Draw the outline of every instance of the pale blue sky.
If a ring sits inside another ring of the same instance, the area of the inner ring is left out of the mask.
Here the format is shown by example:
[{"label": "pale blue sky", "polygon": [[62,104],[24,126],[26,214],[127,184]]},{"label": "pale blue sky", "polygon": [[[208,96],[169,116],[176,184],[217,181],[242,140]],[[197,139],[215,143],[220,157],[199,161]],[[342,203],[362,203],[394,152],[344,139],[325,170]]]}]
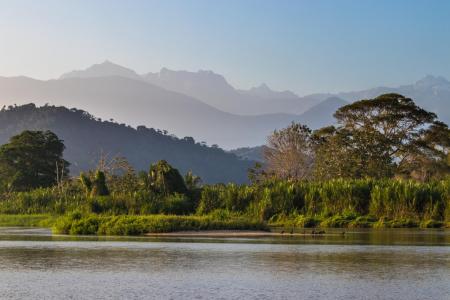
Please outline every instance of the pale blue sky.
[{"label": "pale blue sky", "polygon": [[131,68],[141,73],[158,70],[162,67],[178,70],[210,69],[225,76],[237,88],[247,88],[264,82],[276,89],[290,89],[302,95],[314,92],[330,92],[362,89],[379,85],[396,85],[413,82],[427,74],[440,75],[450,78],[450,1],[392,1],[337,1],[281,1],[255,0],[191,1],[187,0],[171,1],[57,0],[0,0],[0,76],[25,75],[41,79],[54,78],[69,70],[83,68],[106,59]]}]

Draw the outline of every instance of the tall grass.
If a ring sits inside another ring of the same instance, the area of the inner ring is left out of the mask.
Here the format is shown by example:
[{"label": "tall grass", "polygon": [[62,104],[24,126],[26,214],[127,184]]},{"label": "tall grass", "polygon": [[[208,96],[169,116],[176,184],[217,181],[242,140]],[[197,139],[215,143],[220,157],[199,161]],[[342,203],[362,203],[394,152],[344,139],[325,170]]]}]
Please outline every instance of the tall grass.
[{"label": "tall grass", "polygon": [[[237,206],[238,210],[263,220],[268,220],[275,217],[295,214],[307,216],[327,217],[339,215],[351,215],[358,216],[369,215],[373,217],[393,219],[410,218],[420,220],[429,219],[450,221],[450,180],[446,180],[427,183],[403,180],[372,180],[368,179],[356,180],[348,180],[339,179],[321,182],[305,182],[275,181],[256,186],[248,186],[224,185],[210,186],[204,189],[200,201],[198,213],[202,214],[217,209],[228,209],[234,211]],[[240,206],[234,205],[233,202],[238,202]]]},{"label": "tall grass", "polygon": [[56,221],[57,217],[49,215],[10,215],[0,214],[0,226],[5,227],[17,226],[30,227],[51,227]]},{"label": "tall grass", "polygon": [[195,215],[199,217],[209,215],[209,220],[226,215],[259,222],[278,224],[289,222],[296,226],[377,226],[381,227],[402,226],[413,226],[433,227],[439,224],[450,223],[450,179],[425,183],[405,180],[373,180],[369,179],[353,180],[338,179],[327,181],[270,181],[255,185],[240,185],[232,184],[206,185],[193,194],[173,194],[166,196],[159,195],[146,190],[115,192],[108,196],[88,197],[82,189],[76,187],[68,187],[62,191],[55,188],[39,189],[28,192],[11,193],[0,198],[0,214],[39,214],[62,215],[78,210],[84,215],[101,215],[105,216],[162,214],[169,215]]}]

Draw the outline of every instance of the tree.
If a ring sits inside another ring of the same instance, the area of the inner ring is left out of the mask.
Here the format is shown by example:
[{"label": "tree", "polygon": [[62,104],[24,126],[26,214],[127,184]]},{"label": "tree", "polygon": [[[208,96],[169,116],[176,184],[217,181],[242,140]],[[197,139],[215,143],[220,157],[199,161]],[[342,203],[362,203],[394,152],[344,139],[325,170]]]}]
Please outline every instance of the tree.
[{"label": "tree", "polygon": [[102,172],[105,176],[107,184],[109,187],[108,191],[113,193],[116,191],[122,192],[123,191],[133,191],[138,189],[139,185],[137,176],[135,171],[132,165],[128,162],[126,158],[118,155],[113,156],[107,155],[102,152],[99,161],[97,165],[97,170]]},{"label": "tree", "polygon": [[41,187],[48,187],[56,184],[59,177],[63,178],[67,176],[69,163],[63,159],[63,152],[65,148],[63,142],[52,131],[24,131],[21,134],[11,137],[9,143],[5,144],[0,147],[0,180],[4,186],[10,190],[16,190],[21,191]]},{"label": "tree", "polygon": [[92,190],[92,181],[89,176],[82,172],[79,178],[81,183],[85,189],[86,195],[89,196]]},{"label": "tree", "polygon": [[303,179],[310,176],[314,160],[314,156],[313,141],[311,137],[311,131],[307,126],[299,124],[293,122],[290,126],[281,130],[276,130],[268,137],[268,141],[263,153],[266,163],[267,173],[272,174],[277,177],[285,179]]},{"label": "tree", "polygon": [[80,174],[80,180],[82,184],[85,188],[87,196],[92,196],[90,197],[99,196],[106,196],[110,194],[106,182],[106,177],[104,172],[100,170],[96,170],[94,177],[91,181],[91,178],[87,175],[83,173]]},{"label": "tree", "polygon": [[159,193],[165,195],[176,193],[182,194],[187,192],[187,188],[183,178],[180,174],[178,170],[172,167],[166,160],[161,160],[156,163],[151,165],[149,172],[149,177],[150,187],[154,192]]},{"label": "tree", "polygon": [[450,154],[448,150],[450,149],[450,131],[445,123],[435,121],[416,142],[416,150],[414,154],[405,158],[398,172],[404,176],[411,177],[417,180],[425,181],[431,178],[441,179],[449,174],[450,174]]},{"label": "tree", "polygon": [[417,162],[425,160],[438,161],[443,159],[448,153],[448,139],[449,131],[446,125],[436,120],[436,115],[419,107],[410,99],[398,94],[384,94],[374,99],[358,101],[340,108],[334,115],[338,122],[338,126],[319,130],[313,134],[316,142],[317,156],[317,163],[315,169],[315,174],[322,177],[334,176],[339,177],[371,177],[375,178],[390,177],[401,174],[409,174],[417,169]]},{"label": "tree", "polygon": [[188,171],[185,176],[184,179],[186,186],[188,190],[193,190],[198,188],[201,183],[201,179],[200,177],[193,174],[192,171]]},{"label": "tree", "polygon": [[109,195],[109,191],[106,183],[106,179],[105,174],[103,171],[97,170],[95,174],[94,179],[92,182],[91,196],[105,196]]},{"label": "tree", "polygon": [[338,130],[333,126],[329,126],[313,132],[314,147],[315,151],[315,163],[313,173],[316,179],[348,178],[355,177],[361,177],[359,165],[361,165],[360,159],[357,154],[351,146],[351,141],[349,132],[345,130]]},{"label": "tree", "polygon": [[248,169],[248,178],[252,184],[258,185],[259,184],[263,182],[267,179],[268,175],[264,169],[264,165],[259,162],[255,162],[254,166]]}]

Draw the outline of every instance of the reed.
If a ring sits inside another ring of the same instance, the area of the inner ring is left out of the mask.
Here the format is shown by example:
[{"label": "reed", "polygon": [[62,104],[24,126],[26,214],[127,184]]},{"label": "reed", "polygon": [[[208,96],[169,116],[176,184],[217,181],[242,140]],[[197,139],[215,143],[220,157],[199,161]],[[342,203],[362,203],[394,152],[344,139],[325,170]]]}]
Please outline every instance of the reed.
[{"label": "reed", "polygon": [[[144,189],[117,191],[106,196],[89,196],[82,188],[75,186],[68,186],[63,189],[51,188],[5,194],[0,197],[0,214],[19,215],[66,215],[77,211],[84,215],[115,216],[139,215],[145,217],[149,215],[173,215],[206,218],[210,223],[214,220],[222,221],[231,219],[273,224],[287,224],[298,227],[322,226],[327,227],[400,227],[413,226],[430,227],[445,226],[450,223],[450,178],[445,180],[422,183],[413,181],[388,179],[384,180],[361,179],[357,180],[301,181],[274,180],[254,185],[240,185],[232,184],[206,185],[198,189],[195,193],[160,195]],[[153,224],[149,221],[137,221],[147,224]],[[145,224],[144,228],[152,228]],[[187,222],[187,228],[191,228]]]}]

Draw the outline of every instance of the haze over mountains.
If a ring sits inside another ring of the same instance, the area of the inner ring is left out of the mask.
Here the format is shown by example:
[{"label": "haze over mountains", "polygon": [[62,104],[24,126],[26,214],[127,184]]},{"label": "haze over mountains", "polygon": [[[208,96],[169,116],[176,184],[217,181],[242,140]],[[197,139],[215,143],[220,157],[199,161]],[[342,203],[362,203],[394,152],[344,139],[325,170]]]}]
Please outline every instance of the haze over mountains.
[{"label": "haze over mountains", "polygon": [[106,61],[101,64],[96,64],[84,70],[73,71],[62,75],[60,79],[73,78],[86,78],[99,77],[118,76],[136,80],[142,80],[165,89],[188,95],[225,112],[242,115],[255,115],[281,113],[299,114],[316,104],[318,100],[323,100],[327,97],[318,96],[304,99],[302,99],[290,91],[277,92],[272,90],[265,84],[246,90],[238,90],[231,86],[223,76],[210,71],[201,70],[197,72],[181,71],[173,71],[163,67],[158,73],[149,73],[141,75],[130,69]]},{"label": "haze over mountains", "polygon": [[394,88],[390,87],[378,87],[366,90],[351,92],[345,92],[337,94],[336,96],[351,102],[361,99],[370,99],[384,93],[397,93],[411,98],[420,106],[432,112],[436,113],[439,119],[447,124],[450,124],[450,82],[445,78],[441,76],[436,76],[428,75],[413,84],[399,86]]},{"label": "haze over mountains", "polygon": [[185,71],[172,71],[164,68],[157,73],[138,74],[132,70],[106,61],[83,70],[69,72],[54,80],[42,81],[24,77],[0,78],[0,103],[7,105],[15,103],[20,104],[32,102],[39,104],[47,103],[79,108],[105,119],[113,119],[134,126],[143,125],[166,130],[178,136],[193,136],[196,140],[205,141],[209,144],[216,144],[227,149],[264,144],[266,138],[274,129],[284,127],[293,121],[304,123],[315,129],[334,122],[332,115],[337,108],[351,101],[366,98],[372,98],[386,92],[396,92],[412,98],[421,106],[437,113],[441,120],[449,124],[450,82],[441,77],[428,76],[416,83],[395,88],[380,87],[362,91],[334,94],[315,94],[301,97],[289,91],[278,92],[271,90],[266,84],[247,90],[234,89],[222,76],[210,71],[189,72]]}]

